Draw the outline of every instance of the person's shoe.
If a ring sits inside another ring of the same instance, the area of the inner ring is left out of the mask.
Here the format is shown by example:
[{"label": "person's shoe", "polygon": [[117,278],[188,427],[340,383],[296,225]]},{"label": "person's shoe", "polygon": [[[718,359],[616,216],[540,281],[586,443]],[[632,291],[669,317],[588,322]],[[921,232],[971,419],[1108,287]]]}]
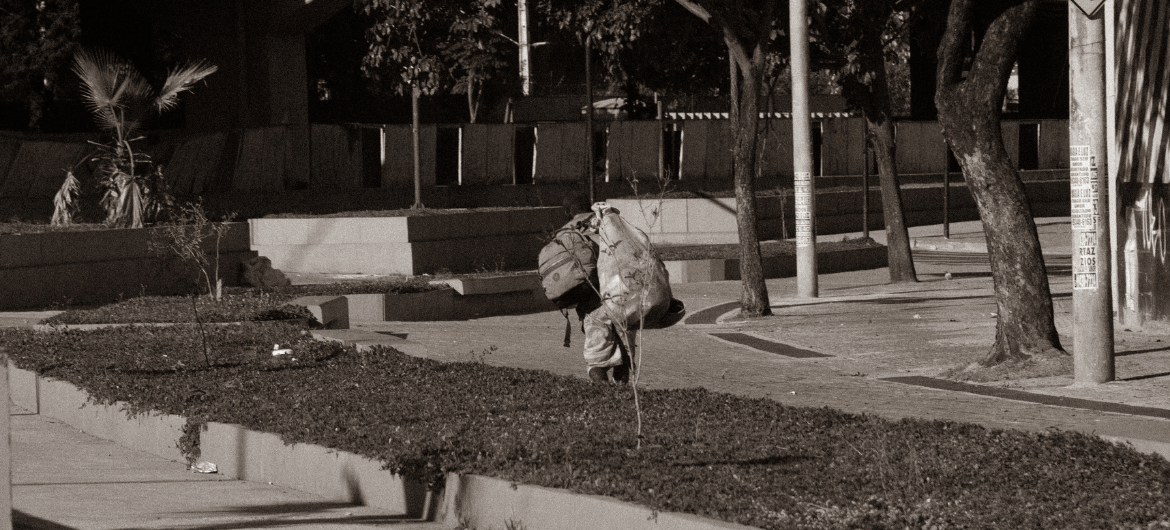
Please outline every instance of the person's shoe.
[{"label": "person's shoe", "polygon": [[609,376],[608,372],[609,368],[605,367],[593,367],[588,369],[588,375],[591,381],[597,383],[604,383],[609,382]]},{"label": "person's shoe", "polygon": [[629,383],[631,370],[631,366],[628,363],[613,367],[613,378],[614,382],[621,384]]}]

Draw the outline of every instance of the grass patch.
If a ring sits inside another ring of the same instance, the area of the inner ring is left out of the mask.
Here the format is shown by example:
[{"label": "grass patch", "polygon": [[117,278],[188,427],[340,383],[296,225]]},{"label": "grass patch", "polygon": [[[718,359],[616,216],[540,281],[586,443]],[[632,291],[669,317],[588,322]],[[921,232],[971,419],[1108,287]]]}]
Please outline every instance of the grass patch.
[{"label": "grass patch", "polygon": [[[303,296],[361,294],[401,294],[448,288],[444,285],[434,285],[423,279],[406,277],[401,279],[385,279],[310,285],[297,285],[268,290],[252,288],[225,287],[223,300],[218,302],[207,296],[196,297],[195,302],[201,322],[228,322],[261,321],[307,318],[312,316],[305,307],[287,305],[294,299]],[[94,308],[74,308],[44,320],[40,323],[49,325],[131,323],[190,323],[196,321],[191,298],[184,296],[141,296]]]},{"label": "grass patch", "polygon": [[[74,383],[104,402],[125,401],[136,410],[151,409],[204,421],[221,421],[280,435],[288,443],[313,443],[378,459],[390,469],[438,487],[446,471],[477,473],[518,482],[619,498],[662,510],[685,512],[763,528],[1144,528],[1170,520],[1170,462],[1080,433],[1003,431],[953,422],[913,420],[893,421],[821,408],[788,407],[768,399],[748,399],[699,389],[642,391],[646,438],[636,451],[633,393],[625,386],[594,385],[577,378],[474,362],[446,364],[380,349],[364,353],[337,344],[311,341],[299,330],[283,324],[246,324],[214,329],[212,364],[203,363],[196,332],[187,326],[143,331],[114,329],[85,332],[39,333],[26,330],[0,330],[0,340],[18,366]],[[293,349],[293,354],[274,358],[268,352],[274,342]]]},{"label": "grass patch", "polygon": [[1073,360],[1071,355],[1033,355],[1026,359],[1020,360],[1013,360],[989,367],[974,363],[954,367],[939,375],[943,378],[962,382],[983,383],[1073,375]]},{"label": "grass patch", "polygon": [[77,223],[61,226],[55,226],[47,223],[43,223],[22,221],[9,221],[11,222],[0,223],[0,235],[13,235],[42,233],[65,232],[76,232],[100,230],[107,230],[112,228],[108,226],[100,223]]}]

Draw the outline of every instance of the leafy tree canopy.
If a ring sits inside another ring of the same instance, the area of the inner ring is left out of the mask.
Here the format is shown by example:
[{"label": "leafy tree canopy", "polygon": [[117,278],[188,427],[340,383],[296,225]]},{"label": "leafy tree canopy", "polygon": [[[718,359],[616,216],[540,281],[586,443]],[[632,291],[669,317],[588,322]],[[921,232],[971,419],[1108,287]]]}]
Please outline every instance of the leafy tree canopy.
[{"label": "leafy tree canopy", "polygon": [[491,78],[505,63],[502,57],[511,45],[500,29],[500,20],[506,7],[498,0],[357,0],[358,9],[373,19],[373,25],[367,32],[368,49],[361,68],[368,77],[400,94],[405,94],[415,82],[424,94],[465,90],[468,78],[483,80]]},{"label": "leafy tree canopy", "polygon": [[[21,109],[27,117],[26,123],[19,125],[38,130],[47,105],[52,101],[68,97],[69,92],[62,80],[67,76],[80,32],[78,2],[74,0],[0,0],[0,100],[9,103],[8,107]],[[4,126],[17,126],[13,122]]]}]

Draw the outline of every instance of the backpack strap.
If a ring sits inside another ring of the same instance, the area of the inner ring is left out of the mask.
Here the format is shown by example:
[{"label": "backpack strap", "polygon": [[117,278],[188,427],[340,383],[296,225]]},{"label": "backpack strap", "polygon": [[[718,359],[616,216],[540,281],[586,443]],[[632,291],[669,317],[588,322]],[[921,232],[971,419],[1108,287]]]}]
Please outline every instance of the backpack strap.
[{"label": "backpack strap", "polygon": [[572,330],[571,325],[567,309],[561,309],[562,314],[565,318],[566,322],[563,345],[566,348],[570,347]]}]

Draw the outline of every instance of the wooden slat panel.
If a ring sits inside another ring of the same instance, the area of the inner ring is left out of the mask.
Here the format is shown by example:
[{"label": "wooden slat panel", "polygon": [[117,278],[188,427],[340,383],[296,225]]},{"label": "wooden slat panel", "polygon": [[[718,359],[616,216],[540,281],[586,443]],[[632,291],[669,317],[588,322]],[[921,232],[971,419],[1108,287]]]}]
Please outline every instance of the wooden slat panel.
[{"label": "wooden slat panel", "polygon": [[192,137],[178,147],[165,169],[165,173],[173,193],[180,195],[197,194],[204,192],[213,180],[227,137],[226,133],[217,133],[208,135]]},{"label": "wooden slat panel", "polygon": [[534,178],[535,182],[562,182],[583,181],[585,174],[585,129],[583,123],[540,124],[537,129],[536,164]]},{"label": "wooden slat panel", "polygon": [[[413,138],[411,125],[387,125],[385,129],[385,156],[382,175],[382,187],[413,187],[414,177],[413,150]],[[433,186],[435,182],[435,154],[437,130],[436,125],[421,125],[419,129],[420,179],[422,186]]]},{"label": "wooden slat panel", "polygon": [[489,180],[488,171],[488,126],[483,124],[467,124],[462,127],[460,141],[461,172],[460,177],[460,183],[464,185],[486,184]]},{"label": "wooden slat panel", "polygon": [[512,184],[514,180],[515,136],[515,127],[510,124],[487,124],[487,136],[485,168],[488,183],[495,184]]},{"label": "wooden slat panel", "polygon": [[705,173],[707,179],[731,179],[733,175],[734,161],[733,155],[734,137],[730,128],[730,120],[703,120],[708,125]]},{"label": "wooden slat panel", "polygon": [[246,129],[242,138],[231,189],[239,191],[278,191],[283,189],[283,179],[286,155],[286,129],[282,126]]},{"label": "wooden slat panel", "polygon": [[361,147],[359,131],[338,125],[319,124],[311,126],[311,153],[312,159],[311,163],[310,188],[315,189],[352,189],[361,187]]},{"label": "wooden slat panel", "polygon": [[863,171],[863,167],[865,132],[865,123],[863,118],[836,118],[822,120],[822,175],[860,175]]},{"label": "wooden slat panel", "polygon": [[937,122],[917,122],[905,121],[897,123],[896,129],[898,149],[897,150],[897,166],[900,174],[930,173],[943,173],[946,153],[945,148],[945,142]]},{"label": "wooden slat panel", "polygon": [[658,168],[658,150],[661,133],[661,123],[657,121],[614,121],[609,128],[609,141],[607,151],[608,181],[628,181],[636,178],[644,183],[657,180]]},{"label": "wooden slat panel", "polygon": [[764,127],[757,148],[758,158],[758,175],[764,177],[793,176],[793,150],[792,119],[770,119],[761,121]]},{"label": "wooden slat panel", "polygon": [[41,197],[54,195],[64,180],[66,171],[78,164],[93,149],[86,144],[45,141],[27,141],[22,143],[8,170],[8,176],[0,190],[0,197]]},{"label": "wooden slat panel", "polygon": [[680,180],[701,180],[705,177],[707,133],[708,129],[704,121],[690,120],[683,122],[682,127],[680,160]]}]

